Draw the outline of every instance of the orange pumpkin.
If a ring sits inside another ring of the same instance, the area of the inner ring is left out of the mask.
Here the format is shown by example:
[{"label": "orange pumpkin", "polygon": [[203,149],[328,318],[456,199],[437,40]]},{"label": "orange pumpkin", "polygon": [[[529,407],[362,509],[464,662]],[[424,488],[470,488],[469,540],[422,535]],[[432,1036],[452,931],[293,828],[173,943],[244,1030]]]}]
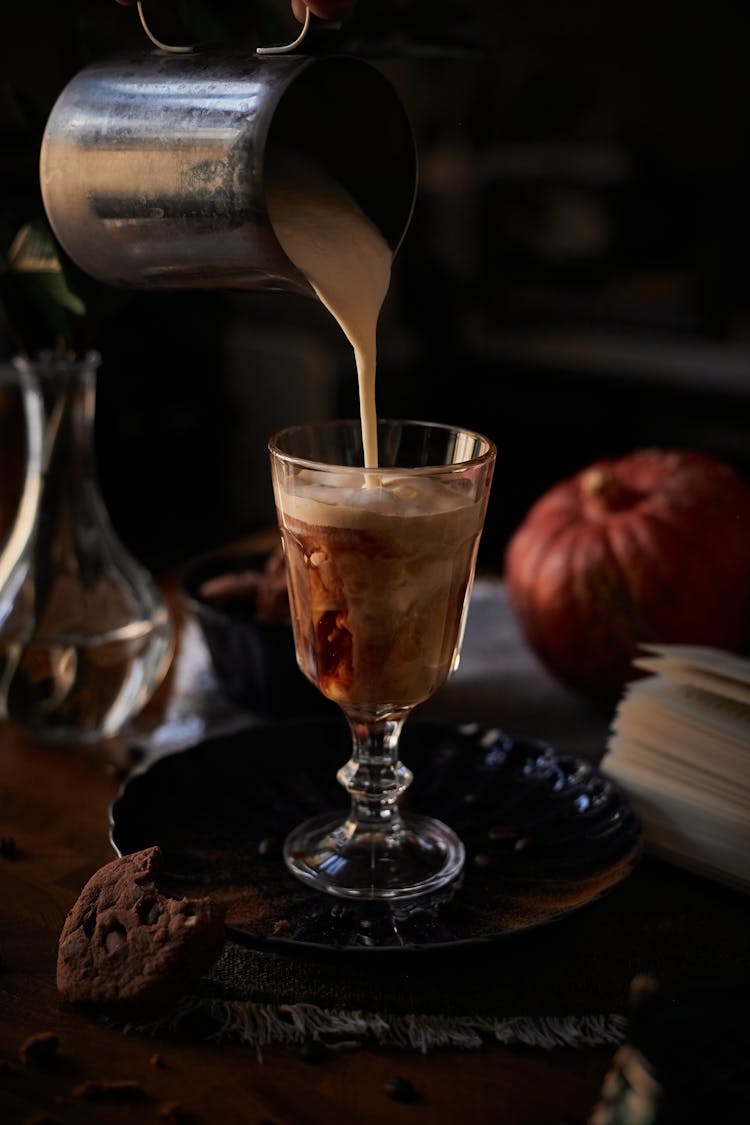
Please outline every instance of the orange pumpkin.
[{"label": "orange pumpkin", "polygon": [[619,458],[599,461],[552,487],[535,503],[509,541],[504,558],[507,593],[531,647],[555,677],[588,697],[613,700],[633,674],[631,663],[640,642],[689,643],[741,651],[750,639],[750,484],[726,464],[696,451],[641,449]]}]

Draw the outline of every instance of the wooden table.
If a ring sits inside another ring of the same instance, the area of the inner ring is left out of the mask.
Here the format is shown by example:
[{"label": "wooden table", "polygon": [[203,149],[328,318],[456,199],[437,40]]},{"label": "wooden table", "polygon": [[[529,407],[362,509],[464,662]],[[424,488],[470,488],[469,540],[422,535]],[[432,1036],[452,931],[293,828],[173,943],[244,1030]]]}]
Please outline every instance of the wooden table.
[{"label": "wooden table", "polygon": [[[298,1047],[265,1048],[260,1059],[251,1048],[232,1045],[186,1044],[129,1036],[61,1005],[55,986],[55,962],[58,936],[66,913],[87,878],[113,855],[107,836],[107,808],[117,789],[117,747],[63,749],[37,744],[5,724],[0,727],[0,824],[4,838],[12,836],[20,855],[0,860],[0,1119],[7,1125],[26,1122],[43,1111],[67,1122],[157,1121],[161,1103],[179,1101],[201,1121],[221,1125],[274,1122],[278,1125],[402,1122],[454,1123],[463,1119],[513,1125],[552,1125],[570,1117],[582,1120],[593,1103],[611,1054],[611,1049],[538,1051],[490,1047],[475,1051],[446,1050],[428,1054],[376,1048],[340,1050],[318,1066],[303,1062]],[[72,1088],[85,1079],[134,1079],[143,1089],[145,1098],[129,1106],[71,1099]],[[26,1036],[49,1029],[60,1035],[60,1063],[44,1070],[18,1062],[18,1048]],[[409,1078],[423,1095],[424,1103],[404,1106],[388,1098],[383,1087],[396,1074]],[[164,1058],[164,1066],[153,1065],[156,1053]]]},{"label": "wooden table", "polygon": [[[13,841],[18,855],[0,855],[0,1121],[5,1125],[52,1120],[75,1123],[184,1120],[168,1113],[169,1103],[178,1103],[204,1125],[333,1125],[338,1122],[449,1125],[464,1120],[495,1125],[557,1125],[564,1121],[585,1122],[613,1053],[612,1048],[535,1050],[517,1047],[488,1046],[477,1050],[443,1049],[428,1053],[370,1046],[339,1049],[317,1065],[303,1060],[299,1047],[265,1047],[261,1054],[244,1045],[158,1040],[122,1032],[62,1004],[54,985],[58,937],[66,914],[91,873],[115,856],[108,839],[108,808],[119,787],[124,748],[117,740],[96,747],[62,748],[37,742],[0,720],[0,837]],[[86,1080],[134,1080],[143,1094],[125,1103],[91,1101],[73,1096],[74,1088]],[[59,1059],[46,1068],[19,1061],[19,1050],[25,1037],[49,1030],[59,1035]],[[422,1097],[413,1105],[395,1101],[385,1092],[388,1080],[397,1075],[410,1079]],[[169,692],[169,679],[151,706],[158,709]]]}]

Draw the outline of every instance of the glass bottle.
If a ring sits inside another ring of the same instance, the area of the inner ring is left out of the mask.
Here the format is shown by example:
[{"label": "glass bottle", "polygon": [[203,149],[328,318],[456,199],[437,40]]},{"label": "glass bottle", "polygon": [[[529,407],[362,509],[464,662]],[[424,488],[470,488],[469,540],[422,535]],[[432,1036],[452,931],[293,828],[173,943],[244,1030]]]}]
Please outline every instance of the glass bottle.
[{"label": "glass bottle", "polygon": [[0,699],[8,719],[36,736],[59,743],[92,743],[117,734],[142,710],[166,674],[174,651],[174,624],[168,608],[149,573],[125,548],[113,528],[99,488],[94,449],[96,383],[101,357],[95,350],[71,361],[46,355],[14,358],[25,402],[28,439],[26,480],[11,542],[16,541],[15,557],[5,562],[5,581],[0,592]]},{"label": "glass bottle", "polygon": [[599,1098],[585,1125],[745,1125],[750,1119],[750,1095],[747,1014],[750,986],[746,974],[736,977],[725,975],[678,979],[666,985],[649,973],[640,974],[630,982],[627,1038],[617,1050],[606,1073]]}]

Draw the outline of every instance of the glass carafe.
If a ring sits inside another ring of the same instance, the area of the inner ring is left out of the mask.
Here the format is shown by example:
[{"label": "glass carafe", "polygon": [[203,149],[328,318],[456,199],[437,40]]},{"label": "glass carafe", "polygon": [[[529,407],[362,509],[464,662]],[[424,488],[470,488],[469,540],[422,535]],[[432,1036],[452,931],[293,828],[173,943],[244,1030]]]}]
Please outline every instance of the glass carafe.
[{"label": "glass carafe", "polygon": [[0,590],[0,702],[8,719],[37,736],[54,742],[92,743],[116,734],[143,709],[164,677],[174,652],[174,627],[169,609],[149,573],[126,549],[112,526],[98,483],[94,445],[96,383],[101,357],[95,351],[73,361],[44,356],[14,359],[24,397],[28,436],[26,478],[15,527],[5,548],[4,581]]}]

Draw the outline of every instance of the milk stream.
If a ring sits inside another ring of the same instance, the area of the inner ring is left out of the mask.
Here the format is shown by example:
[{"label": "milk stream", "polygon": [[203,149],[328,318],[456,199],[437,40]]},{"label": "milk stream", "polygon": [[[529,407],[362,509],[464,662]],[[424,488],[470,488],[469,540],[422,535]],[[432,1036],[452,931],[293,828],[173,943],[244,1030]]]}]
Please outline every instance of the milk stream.
[{"label": "milk stream", "polygon": [[322,303],[332,315],[353,347],[357,373],[365,467],[378,467],[376,395],[377,323],[390,284],[392,252],[381,233],[342,186],[317,169],[285,155],[277,155],[269,169],[268,209],[272,224],[281,245],[287,255],[308,280]]}]

